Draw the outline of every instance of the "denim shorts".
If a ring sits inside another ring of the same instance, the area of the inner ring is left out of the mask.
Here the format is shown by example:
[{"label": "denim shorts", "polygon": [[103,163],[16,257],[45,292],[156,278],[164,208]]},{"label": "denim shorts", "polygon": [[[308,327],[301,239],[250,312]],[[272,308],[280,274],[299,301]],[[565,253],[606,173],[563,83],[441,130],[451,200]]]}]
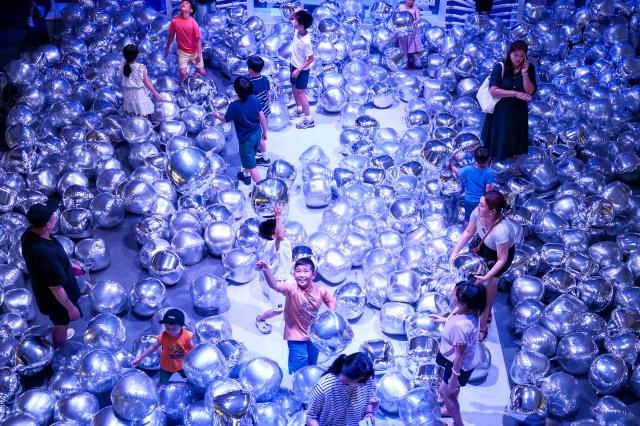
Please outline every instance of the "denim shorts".
[{"label": "denim shorts", "polygon": [[308,365],[316,365],[319,353],[318,349],[314,346],[310,340],[305,341],[287,341],[289,350],[288,361],[288,366],[289,374],[292,374],[301,368]]},{"label": "denim shorts", "polygon": [[[291,84],[298,89],[302,90],[307,88],[310,74],[310,69],[306,69],[308,70],[303,70],[299,73],[297,78],[294,78],[291,74],[290,80]],[[290,72],[292,73],[297,68],[290,64]]]},{"label": "denim shorts", "polygon": [[250,136],[248,140],[242,141],[239,145],[239,153],[242,167],[247,170],[257,167],[257,164],[255,156],[259,149],[259,145],[261,141],[262,135],[262,129],[260,129],[254,133]]}]

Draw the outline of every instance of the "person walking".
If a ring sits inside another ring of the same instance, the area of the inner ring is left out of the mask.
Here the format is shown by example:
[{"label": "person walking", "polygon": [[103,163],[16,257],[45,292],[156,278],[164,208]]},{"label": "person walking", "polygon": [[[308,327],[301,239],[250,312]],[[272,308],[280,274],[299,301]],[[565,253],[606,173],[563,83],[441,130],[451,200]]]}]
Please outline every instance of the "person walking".
[{"label": "person walking", "polygon": [[124,47],[123,51],[123,55],[125,59],[125,64],[123,68],[122,82],[123,94],[123,109],[130,114],[141,116],[149,116],[153,114],[154,110],[154,106],[148,94],[149,90],[158,102],[163,100],[160,94],[153,85],[148,76],[146,66],[137,62],[139,51],[136,45],[130,44]]}]

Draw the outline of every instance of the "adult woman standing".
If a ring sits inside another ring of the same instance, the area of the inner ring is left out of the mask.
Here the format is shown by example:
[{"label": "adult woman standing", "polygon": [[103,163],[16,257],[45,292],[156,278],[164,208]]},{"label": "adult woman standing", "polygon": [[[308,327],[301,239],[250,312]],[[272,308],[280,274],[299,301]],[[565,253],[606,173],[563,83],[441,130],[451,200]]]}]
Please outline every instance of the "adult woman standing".
[{"label": "adult woman standing", "polygon": [[479,360],[478,336],[479,316],[484,309],[487,302],[487,293],[485,287],[476,285],[472,282],[461,282],[456,285],[453,294],[453,302],[458,306],[447,318],[432,313],[431,318],[435,321],[445,323],[436,360],[436,363],[444,368],[443,381],[439,389],[439,393],[444,402],[445,406],[441,412],[442,416],[452,416],[455,426],[463,426],[458,397],[461,387],[465,386]]},{"label": "adult woman standing", "polygon": [[498,190],[492,190],[485,193],[480,199],[479,205],[471,214],[470,220],[461,237],[451,253],[450,264],[457,257],[461,249],[477,234],[480,239],[479,244],[475,245],[471,249],[479,255],[484,258],[490,268],[488,272],[484,275],[476,277],[476,283],[485,285],[487,290],[487,304],[480,318],[480,340],[484,341],[487,336],[487,325],[497,293],[497,282],[499,277],[506,272],[513,260],[515,252],[515,245],[517,238],[516,232],[505,217],[506,201],[503,195]]},{"label": "adult woman standing", "polygon": [[506,57],[502,63],[498,63],[494,66],[490,77],[489,90],[492,96],[499,99],[492,114],[485,114],[485,120],[482,132],[482,139],[494,161],[500,161],[527,153],[529,144],[528,135],[528,103],[536,89],[536,79],[533,65],[529,63],[527,55],[528,47],[524,41],[514,41],[510,46]]},{"label": "adult woman standing", "polygon": [[375,424],[375,410],[377,406],[377,401],[373,400],[374,382],[373,377],[374,371],[372,362],[366,353],[358,352],[350,355],[343,354],[336,358],[331,366],[314,387],[309,398],[309,407],[307,411],[306,420],[308,426],[357,426],[359,422],[365,418],[370,418],[372,423]]}]

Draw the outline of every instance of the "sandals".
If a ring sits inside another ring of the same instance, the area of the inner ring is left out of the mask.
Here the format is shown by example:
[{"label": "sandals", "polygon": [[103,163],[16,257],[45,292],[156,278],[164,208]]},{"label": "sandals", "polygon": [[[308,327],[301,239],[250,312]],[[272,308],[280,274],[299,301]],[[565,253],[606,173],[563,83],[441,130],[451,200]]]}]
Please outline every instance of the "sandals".
[{"label": "sandals", "polygon": [[487,339],[488,335],[488,329],[482,329],[484,330],[480,330],[479,335],[479,340],[480,342],[484,342]]},{"label": "sandals", "polygon": [[263,334],[270,334],[272,330],[272,326],[265,321],[258,321],[256,318],[255,324],[257,329]]},{"label": "sandals", "polygon": [[490,314],[489,314],[487,319],[487,323],[491,323],[492,322],[493,314],[491,311]]},{"label": "sandals", "polygon": [[448,411],[446,407],[444,406],[443,405],[440,409],[440,417],[442,418],[446,418],[451,417],[451,416]]}]

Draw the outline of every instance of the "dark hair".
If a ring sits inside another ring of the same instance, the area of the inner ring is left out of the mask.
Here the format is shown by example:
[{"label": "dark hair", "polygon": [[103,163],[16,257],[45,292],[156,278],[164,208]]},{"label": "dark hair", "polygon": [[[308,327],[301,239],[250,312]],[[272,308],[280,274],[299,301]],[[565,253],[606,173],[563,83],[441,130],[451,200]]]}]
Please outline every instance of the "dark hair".
[{"label": "dark hair", "polygon": [[488,162],[490,155],[488,151],[484,146],[480,146],[473,151],[473,156],[475,161],[479,164],[484,164]]},{"label": "dark hair", "polygon": [[486,192],[483,196],[487,205],[490,210],[495,210],[497,215],[500,216],[506,209],[507,205],[506,200],[501,192],[495,190],[491,190]]},{"label": "dark hair", "polygon": [[260,223],[258,231],[260,237],[266,240],[273,240],[273,234],[275,233],[276,223],[275,219],[268,219]]},{"label": "dark hair", "polygon": [[528,46],[526,42],[522,40],[517,40],[512,42],[508,49],[504,63],[505,68],[504,71],[504,75],[512,75],[514,72],[514,68],[513,63],[509,55],[515,51],[524,51],[526,55],[528,51]]},{"label": "dark hair", "polygon": [[256,73],[260,73],[262,70],[264,66],[264,61],[260,56],[256,55],[251,55],[247,60],[247,64],[249,69],[250,69]]},{"label": "dark hair", "polygon": [[251,95],[253,91],[253,83],[247,78],[242,76],[236,78],[234,82],[234,89],[240,99],[244,99]]},{"label": "dark hair", "polygon": [[129,77],[132,71],[130,63],[136,60],[139,53],[137,46],[133,44],[127,44],[123,49],[123,55],[126,61],[123,70],[125,77]]},{"label": "dark hair", "polygon": [[294,269],[299,266],[310,266],[313,272],[315,272],[315,264],[310,257],[304,257],[296,260],[294,264]]},{"label": "dark hair", "polygon": [[460,305],[466,305],[467,309],[471,310],[478,317],[485,309],[487,301],[486,287],[482,285],[476,285],[474,279],[466,281],[458,282],[456,285],[454,290],[457,298]]},{"label": "dark hair", "polygon": [[183,0],[179,3],[186,2],[190,4],[191,10],[190,15],[192,16],[194,13],[196,8],[193,2],[189,0]]},{"label": "dark hair", "polygon": [[307,29],[311,26],[313,22],[313,18],[311,14],[305,10],[297,10],[293,15],[299,24],[301,25],[306,29]]},{"label": "dark hair", "polygon": [[349,355],[342,354],[335,359],[325,374],[333,374],[337,376],[341,373],[350,379],[356,380],[360,383],[364,383],[374,375],[373,363],[367,354],[363,352],[357,352]]}]

